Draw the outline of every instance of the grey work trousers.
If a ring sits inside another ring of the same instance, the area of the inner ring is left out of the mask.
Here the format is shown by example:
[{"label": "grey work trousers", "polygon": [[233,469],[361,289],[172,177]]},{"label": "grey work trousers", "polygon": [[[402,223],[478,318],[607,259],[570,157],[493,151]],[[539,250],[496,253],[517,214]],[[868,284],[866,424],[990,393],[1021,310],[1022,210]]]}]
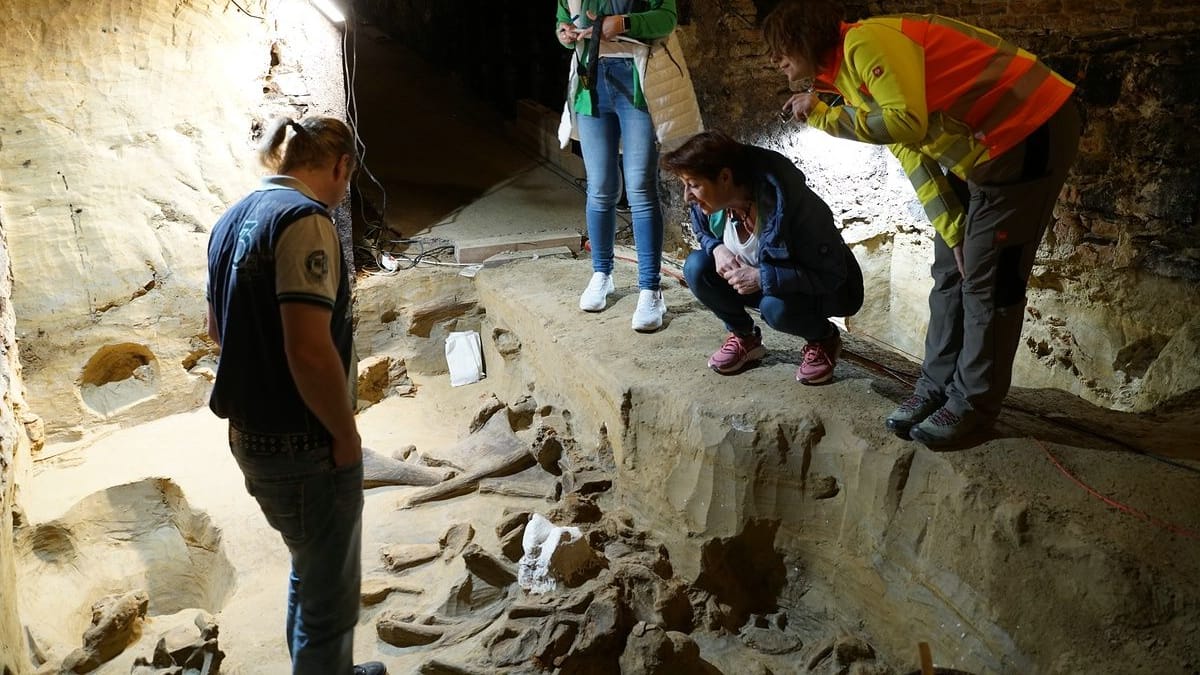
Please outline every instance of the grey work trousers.
[{"label": "grey work trousers", "polygon": [[1013,362],[1020,339],[1026,301],[1026,287],[1038,246],[1052,218],[1053,208],[1078,150],[1082,117],[1074,99],[1068,100],[1045,124],[1012,149],[974,169],[966,182],[949,175],[958,192],[969,194],[963,250],[965,278],[959,273],[953,252],[940,236],[935,236],[935,254],[931,272],[935,283],[929,295],[930,316],[921,375],[915,392],[927,398],[945,398],[947,408],[960,416],[973,412],[986,425],[995,420],[1011,383]]}]

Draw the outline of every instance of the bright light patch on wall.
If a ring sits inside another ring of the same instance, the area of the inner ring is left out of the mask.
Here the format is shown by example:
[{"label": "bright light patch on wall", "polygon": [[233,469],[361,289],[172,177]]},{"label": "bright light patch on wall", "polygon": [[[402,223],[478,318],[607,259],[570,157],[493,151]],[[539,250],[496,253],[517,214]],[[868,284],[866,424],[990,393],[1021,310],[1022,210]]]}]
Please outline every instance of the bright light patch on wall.
[{"label": "bright light patch on wall", "polygon": [[344,23],[345,17],[338,7],[333,4],[330,0],[310,0],[311,4],[319,10],[331,21],[335,23]]},{"label": "bright light patch on wall", "polygon": [[[809,186],[824,199],[842,220],[908,228],[928,228],[928,222],[914,191],[899,162],[885,146],[838,138],[817,129],[789,123],[752,141],[777,150],[793,161],[805,173]],[[845,232],[848,242],[853,238]]]},{"label": "bright light patch on wall", "polygon": [[789,127],[794,131],[784,137],[784,144],[789,147],[785,154],[795,154],[814,167],[841,176],[851,176],[868,173],[877,163],[876,158],[880,155],[879,146],[836,137],[822,131],[803,125],[794,124]]}]

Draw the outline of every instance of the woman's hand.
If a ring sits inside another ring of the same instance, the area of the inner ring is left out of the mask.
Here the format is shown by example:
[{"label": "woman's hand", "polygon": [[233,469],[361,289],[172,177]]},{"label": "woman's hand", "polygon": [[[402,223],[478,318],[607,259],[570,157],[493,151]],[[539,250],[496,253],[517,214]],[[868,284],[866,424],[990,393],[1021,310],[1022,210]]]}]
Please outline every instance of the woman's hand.
[{"label": "woman's hand", "polygon": [[952,249],[957,267],[961,277],[965,278],[965,269],[962,244],[961,243]]},{"label": "woman's hand", "polygon": [[749,295],[761,290],[760,271],[757,267],[741,264],[739,260],[739,266],[724,277],[731,287],[735,289],[740,295]]},{"label": "woman's hand", "polygon": [[781,111],[781,117],[793,119],[802,123],[806,123],[809,114],[816,106],[819,102],[817,95],[811,92],[800,92],[791,96]]},{"label": "woman's hand", "polygon": [[563,22],[559,24],[556,35],[561,44],[565,46],[572,46],[582,37],[577,27],[570,23]]},{"label": "woman's hand", "polygon": [[733,288],[740,294],[747,295],[761,290],[759,269],[746,264],[735,254],[722,243],[713,249],[713,254],[716,271]]},{"label": "woman's hand", "polygon": [[[601,38],[607,41],[612,40],[618,36],[624,34],[624,20],[623,15],[610,15],[605,17],[601,29]],[[588,11],[587,14],[589,18],[594,21],[597,17],[596,13]]]},{"label": "woman's hand", "polygon": [[719,244],[713,250],[713,255],[715,264],[715,268],[719,275],[727,279],[729,273],[741,266],[741,262],[734,253],[727,248],[724,244]]}]

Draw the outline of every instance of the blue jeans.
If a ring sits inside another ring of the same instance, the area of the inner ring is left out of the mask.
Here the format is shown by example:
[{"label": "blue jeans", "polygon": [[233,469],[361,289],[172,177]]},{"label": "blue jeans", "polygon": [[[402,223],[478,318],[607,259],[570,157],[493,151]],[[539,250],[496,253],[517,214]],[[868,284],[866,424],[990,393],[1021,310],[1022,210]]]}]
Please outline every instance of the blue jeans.
[{"label": "blue jeans", "polygon": [[349,675],[353,668],[353,632],[358,618],[361,574],[361,518],[363,505],[362,464],[334,469],[329,443],[305,434],[246,434],[230,428],[230,447],[242,471],[247,491],[256,499],[269,524],[281,534],[292,556],[286,626],[293,675]]},{"label": "blue jeans", "polygon": [[625,188],[633,220],[633,233],[638,255],[638,284],[641,289],[659,290],[663,239],[663,218],[658,196],[658,151],[654,125],[647,110],[635,107],[633,103],[634,60],[626,58],[601,58],[597,68],[597,79],[593,100],[593,115],[577,115],[577,122],[587,178],[586,218],[594,272],[611,273],[613,268],[616,213],[621,187],[617,163],[620,156],[623,161]]},{"label": "blue jeans", "polygon": [[857,294],[856,302],[852,280],[848,280],[839,294],[828,296],[813,296],[798,293],[778,296],[764,295],[761,291],[745,295],[740,294],[717,272],[714,258],[702,250],[692,251],[684,264],[684,274],[689,287],[697,299],[723,321],[727,330],[740,335],[753,333],[754,321],[747,311],[747,307],[757,307],[764,322],[775,330],[802,337],[811,342],[829,338],[837,334],[837,328],[826,318],[830,316],[847,316],[857,311],[862,301],[861,289]]}]

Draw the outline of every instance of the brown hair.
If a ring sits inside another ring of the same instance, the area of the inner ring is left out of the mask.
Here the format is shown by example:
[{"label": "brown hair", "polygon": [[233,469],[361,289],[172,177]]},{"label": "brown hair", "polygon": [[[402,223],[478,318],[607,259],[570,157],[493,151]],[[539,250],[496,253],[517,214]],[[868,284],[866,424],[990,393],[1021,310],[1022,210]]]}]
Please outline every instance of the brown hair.
[{"label": "brown hair", "polygon": [[802,56],[815,66],[840,42],[841,23],[845,13],[842,6],[834,0],[782,0],[765,18],[762,25],[762,32],[770,58],[795,54]]},{"label": "brown hair", "polygon": [[716,180],[723,169],[730,168],[734,184],[745,185],[749,183],[749,154],[746,146],[723,132],[716,130],[707,130],[694,135],[677,148],[663,155],[660,161],[660,168],[677,176],[684,173],[710,180]]},{"label": "brown hair", "polygon": [[[310,117],[298,122],[285,117],[275,120],[263,139],[259,152],[260,161],[268,168],[279,173],[287,173],[296,169],[321,167],[339,161],[342,155],[349,155],[352,169],[356,163],[355,135],[346,124],[337,118],[327,117]],[[285,141],[289,127],[296,133]]]}]

